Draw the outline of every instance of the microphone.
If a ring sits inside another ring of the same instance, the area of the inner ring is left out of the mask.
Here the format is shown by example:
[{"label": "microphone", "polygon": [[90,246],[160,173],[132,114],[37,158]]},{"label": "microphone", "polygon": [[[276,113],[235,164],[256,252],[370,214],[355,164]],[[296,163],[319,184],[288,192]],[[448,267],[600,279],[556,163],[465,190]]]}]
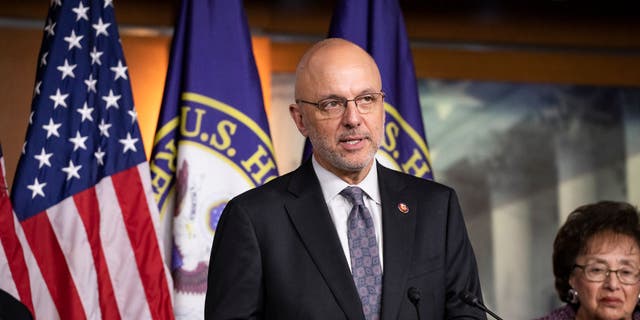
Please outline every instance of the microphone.
[{"label": "microphone", "polygon": [[420,320],[419,303],[419,302],[421,298],[421,293],[419,289],[415,287],[410,287],[407,292],[407,295],[410,301],[414,306],[416,311],[417,317],[418,320]]},{"label": "microphone", "polygon": [[458,295],[460,299],[464,302],[469,305],[477,308],[492,316],[493,317],[498,320],[503,320],[499,316],[487,308],[476,296],[471,293],[467,291],[461,291]]}]

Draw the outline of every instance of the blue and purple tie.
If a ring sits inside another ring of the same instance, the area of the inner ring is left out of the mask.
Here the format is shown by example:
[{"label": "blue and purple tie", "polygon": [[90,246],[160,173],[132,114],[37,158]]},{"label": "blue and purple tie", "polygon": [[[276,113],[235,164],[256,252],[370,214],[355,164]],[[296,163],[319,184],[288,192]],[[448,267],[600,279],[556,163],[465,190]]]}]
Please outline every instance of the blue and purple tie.
[{"label": "blue and purple tie", "polygon": [[364,313],[367,320],[376,320],[380,318],[380,314],[382,283],[382,271],[373,221],[370,213],[363,201],[363,190],[357,187],[347,187],[339,193],[351,202],[353,206],[348,218],[348,236],[352,273],[353,278],[361,300]]}]

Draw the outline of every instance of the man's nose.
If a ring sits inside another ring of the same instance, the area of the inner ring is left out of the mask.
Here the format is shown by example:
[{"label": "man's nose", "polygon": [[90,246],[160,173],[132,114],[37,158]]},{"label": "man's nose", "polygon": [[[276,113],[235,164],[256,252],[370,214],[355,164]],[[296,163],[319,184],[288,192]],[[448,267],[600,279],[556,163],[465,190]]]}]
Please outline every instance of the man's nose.
[{"label": "man's nose", "polygon": [[348,100],[347,102],[346,100],[345,110],[343,116],[343,123],[348,126],[358,126],[361,120],[361,115],[356,104],[354,100]]}]

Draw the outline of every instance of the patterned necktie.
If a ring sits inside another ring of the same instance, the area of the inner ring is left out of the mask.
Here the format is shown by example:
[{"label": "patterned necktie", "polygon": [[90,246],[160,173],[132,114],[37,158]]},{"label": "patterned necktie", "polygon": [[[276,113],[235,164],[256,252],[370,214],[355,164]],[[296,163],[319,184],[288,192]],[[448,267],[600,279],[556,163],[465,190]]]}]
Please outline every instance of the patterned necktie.
[{"label": "patterned necktie", "polygon": [[352,273],[353,278],[361,300],[365,316],[367,320],[376,320],[380,318],[380,313],[382,282],[382,271],[373,221],[370,213],[363,201],[363,190],[357,187],[347,187],[339,193],[351,202],[353,206],[348,218],[348,236]]}]

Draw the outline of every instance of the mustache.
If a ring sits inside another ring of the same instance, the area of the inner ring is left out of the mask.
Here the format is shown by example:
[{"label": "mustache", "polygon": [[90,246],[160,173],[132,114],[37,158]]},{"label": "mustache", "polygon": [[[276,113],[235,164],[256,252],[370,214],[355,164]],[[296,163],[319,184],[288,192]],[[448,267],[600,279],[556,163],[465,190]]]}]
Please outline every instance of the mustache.
[{"label": "mustache", "polygon": [[344,132],[339,135],[339,140],[347,140],[351,138],[356,137],[362,139],[370,139],[370,134],[366,132],[361,132],[357,130],[350,130],[345,132]]}]

